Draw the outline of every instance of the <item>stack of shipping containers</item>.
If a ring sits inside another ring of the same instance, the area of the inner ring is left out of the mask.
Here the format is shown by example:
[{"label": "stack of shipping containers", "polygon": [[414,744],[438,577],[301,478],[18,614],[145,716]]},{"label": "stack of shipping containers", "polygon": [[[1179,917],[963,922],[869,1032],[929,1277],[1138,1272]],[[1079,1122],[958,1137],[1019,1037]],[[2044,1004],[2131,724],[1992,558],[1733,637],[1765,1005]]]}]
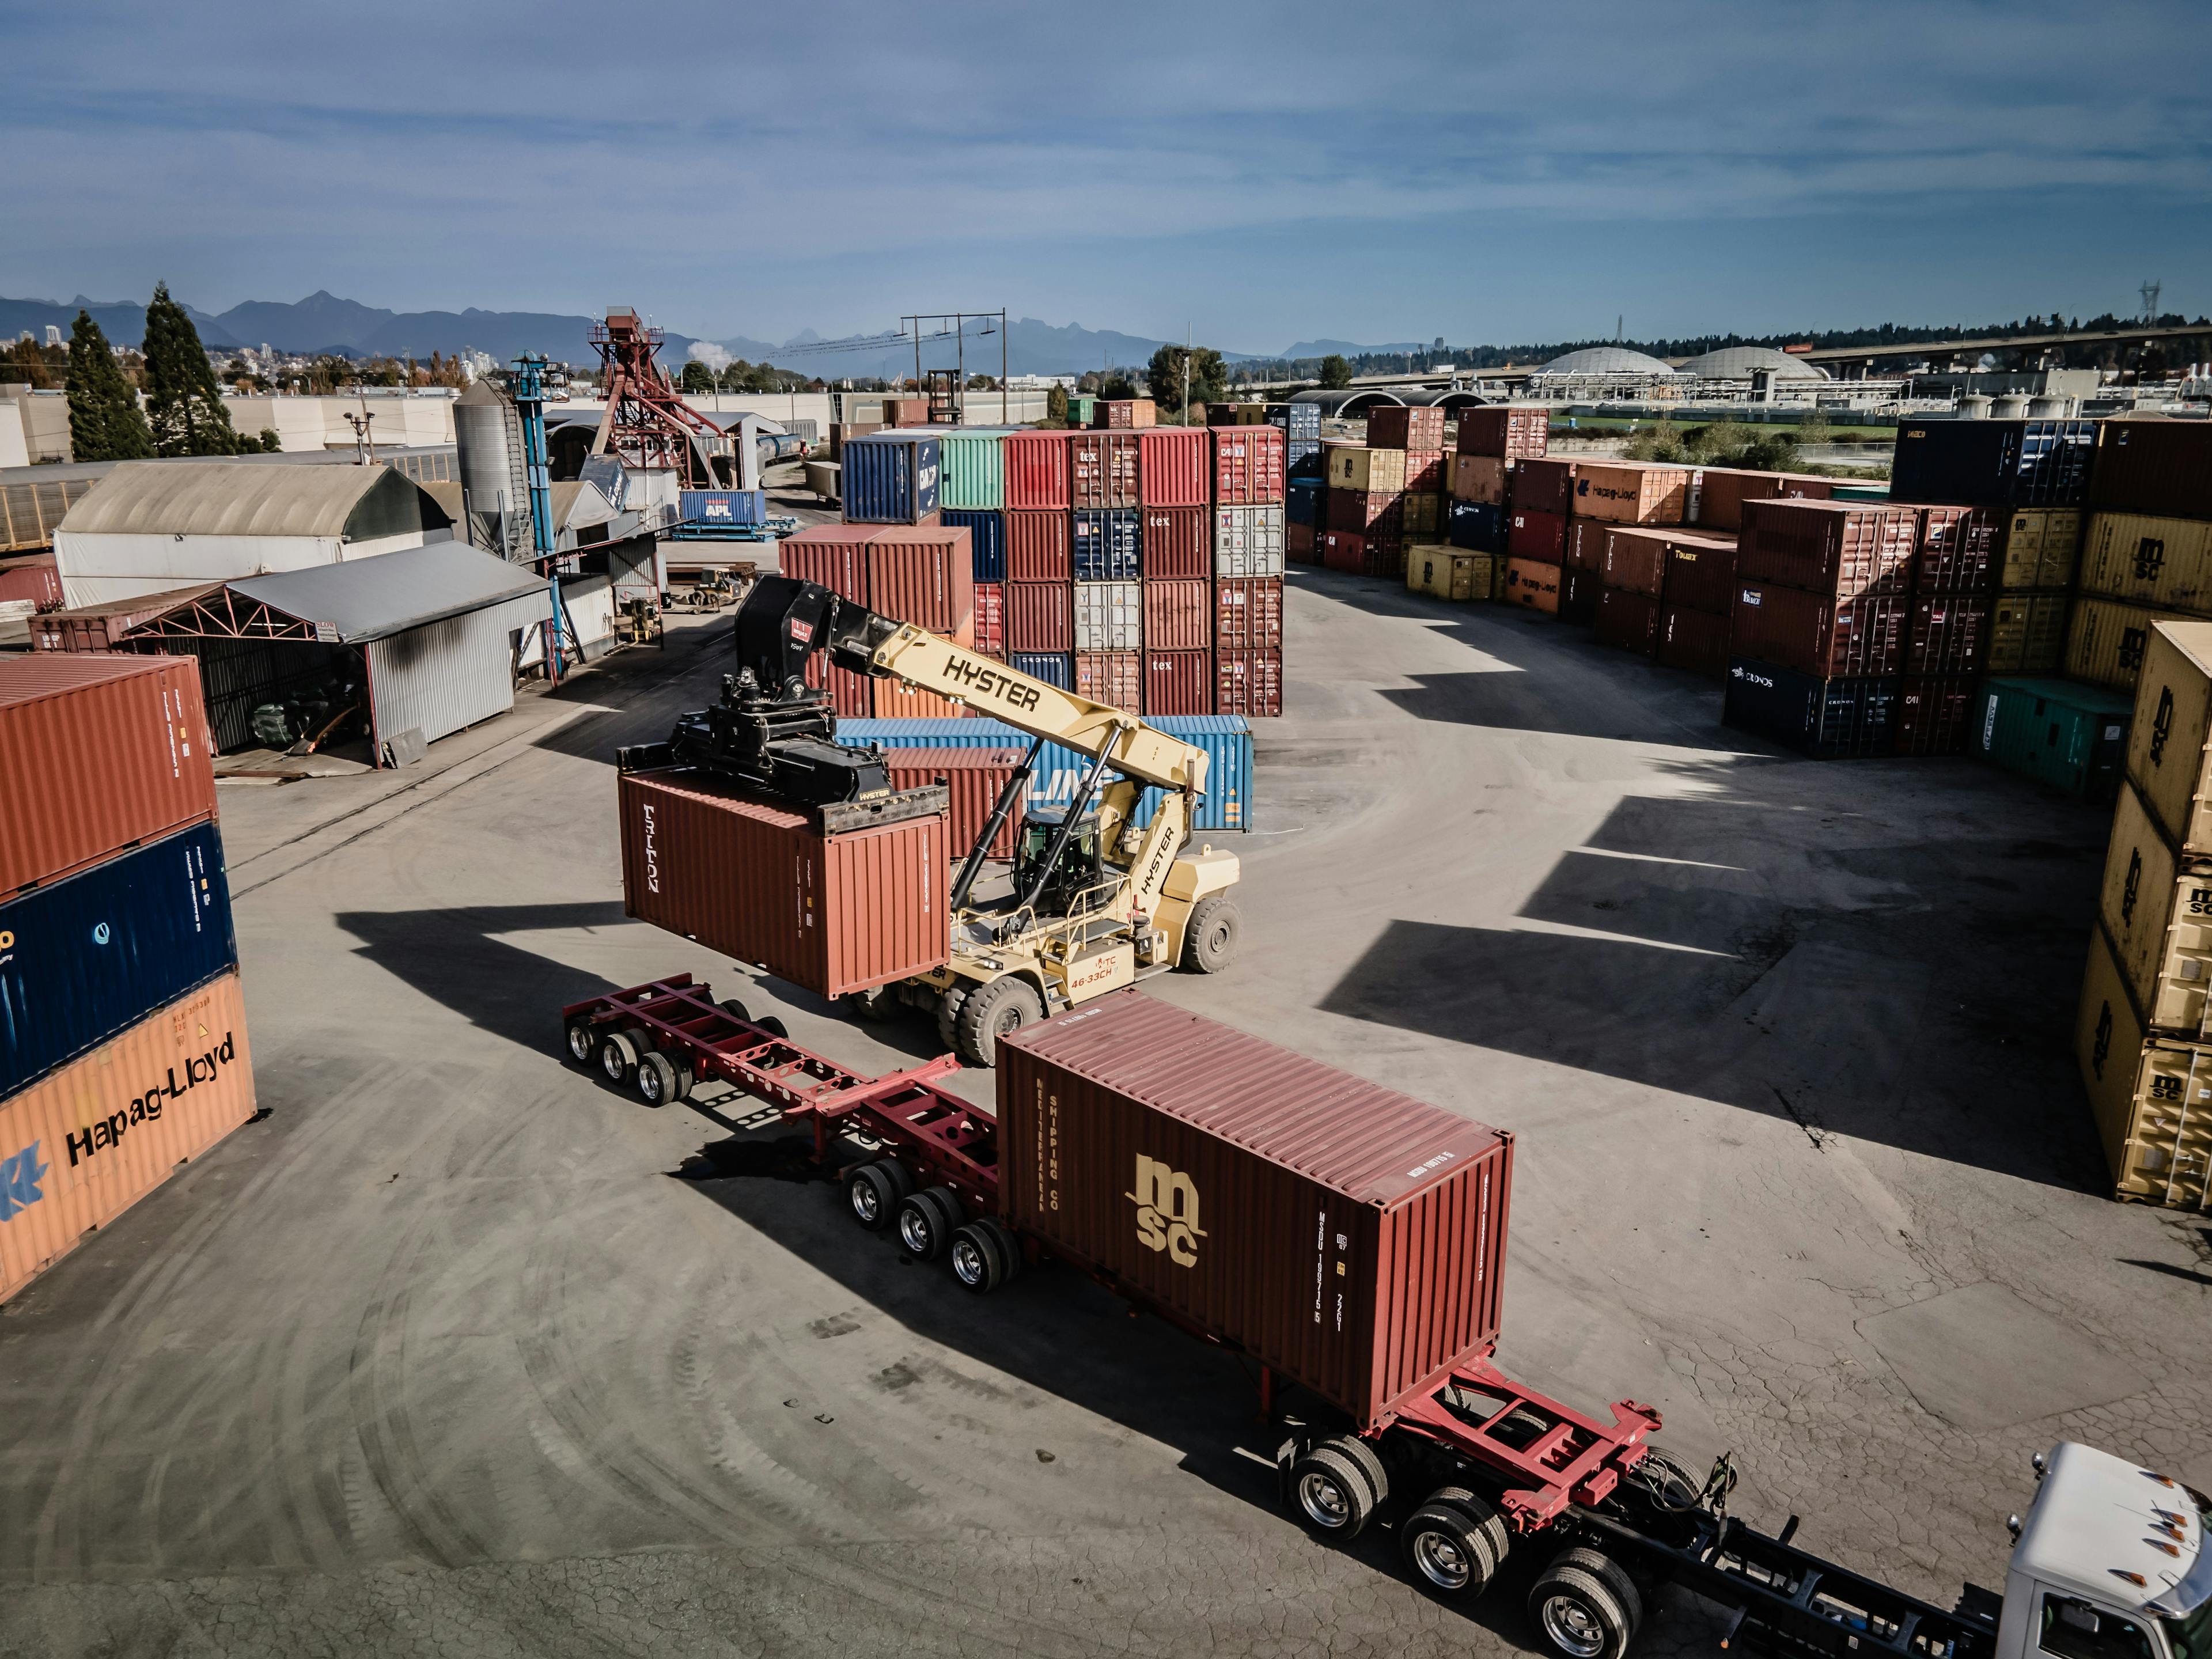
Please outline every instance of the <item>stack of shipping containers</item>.
[{"label": "stack of shipping containers", "polygon": [[0,750],[9,760],[0,805],[0,1299],[253,1115],[255,1097],[216,802],[209,733],[196,664],[191,658],[42,655],[0,665]]},{"label": "stack of shipping containers", "polygon": [[1141,704],[1124,704],[1149,716],[1208,714],[1213,712],[1213,589],[1209,514],[1210,434],[1204,428],[1157,426],[1138,433],[1138,490],[1140,506],[1139,565],[1143,656]]},{"label": "stack of shipping containers", "polygon": [[2131,692],[2154,620],[2212,617],[2212,428],[2203,422],[2167,419],[2104,421],[2095,428],[2094,477],[2083,494],[2050,506],[2084,505],[2076,601],[2068,635],[2066,672],[2071,678]]},{"label": "stack of shipping containers", "polygon": [[[1143,596],[1140,583],[1143,523],[1139,474],[1142,445],[1139,429],[1127,425],[1109,428],[1103,425],[1066,438],[1070,494],[1069,537],[1073,581],[1072,598],[1074,690],[1083,697],[1133,711],[1139,709],[1142,696]],[[1115,406],[1102,401],[1098,418],[1103,422]]]},{"label": "stack of shipping containers", "polygon": [[1286,554],[1286,432],[1281,426],[1262,422],[1208,428],[1213,600],[1209,626],[1215,659],[1214,712],[1256,719],[1278,716],[1283,709],[1283,587]]}]

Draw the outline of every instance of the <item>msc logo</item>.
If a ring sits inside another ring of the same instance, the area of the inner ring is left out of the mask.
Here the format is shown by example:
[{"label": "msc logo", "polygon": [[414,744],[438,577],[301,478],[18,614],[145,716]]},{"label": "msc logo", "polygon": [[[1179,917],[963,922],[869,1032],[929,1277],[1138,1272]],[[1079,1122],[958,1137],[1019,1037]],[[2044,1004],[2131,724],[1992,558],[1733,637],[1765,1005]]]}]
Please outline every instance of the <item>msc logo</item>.
[{"label": "msc logo", "polygon": [[2131,848],[2130,863],[2124,878],[2120,913],[2123,922],[2131,922],[2133,911],[2138,900],[2142,868],[2142,851]]},{"label": "msc logo", "polygon": [[2100,1016],[2093,1035],[2092,1065],[2093,1074],[2101,1082],[2106,1062],[2110,1054],[2114,1023],[2111,1005],[2109,1000],[2101,1005]]},{"label": "msc logo", "polygon": [[1190,1177],[1140,1153],[1136,1158],[1135,1191],[1125,1195],[1138,1206],[1137,1226],[1140,1242],[1154,1251],[1165,1250],[1176,1265],[1189,1267],[1197,1261],[1196,1240],[1206,1236],[1200,1224],[1200,1203],[1197,1190]]},{"label": "msc logo", "polygon": [[2161,765],[2165,747],[2172,733],[2175,717],[2174,701],[2172,687],[2162,687],[2152,724],[2148,756],[2152,765]]},{"label": "msc logo", "polygon": [[48,1166],[39,1160],[40,1142],[34,1143],[6,1159],[0,1159],[0,1222],[4,1222],[43,1197],[38,1183],[48,1172]]}]

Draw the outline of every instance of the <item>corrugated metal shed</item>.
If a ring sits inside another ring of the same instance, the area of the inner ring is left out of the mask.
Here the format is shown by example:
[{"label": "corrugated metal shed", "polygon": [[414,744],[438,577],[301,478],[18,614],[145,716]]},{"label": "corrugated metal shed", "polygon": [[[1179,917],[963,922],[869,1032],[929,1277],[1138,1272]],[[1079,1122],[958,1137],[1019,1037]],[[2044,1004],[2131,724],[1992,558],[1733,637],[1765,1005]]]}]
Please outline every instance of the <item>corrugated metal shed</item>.
[{"label": "corrugated metal shed", "polygon": [[305,622],[325,625],[339,642],[356,645],[507,600],[546,592],[546,580],[529,569],[456,543],[447,541],[328,566],[238,580],[227,585],[232,592]]},{"label": "corrugated metal shed", "polygon": [[240,462],[179,467],[155,462],[123,462],[70,508],[58,528],[74,533],[369,538],[447,526],[447,515],[415,483],[387,467],[335,466],[270,467]]}]

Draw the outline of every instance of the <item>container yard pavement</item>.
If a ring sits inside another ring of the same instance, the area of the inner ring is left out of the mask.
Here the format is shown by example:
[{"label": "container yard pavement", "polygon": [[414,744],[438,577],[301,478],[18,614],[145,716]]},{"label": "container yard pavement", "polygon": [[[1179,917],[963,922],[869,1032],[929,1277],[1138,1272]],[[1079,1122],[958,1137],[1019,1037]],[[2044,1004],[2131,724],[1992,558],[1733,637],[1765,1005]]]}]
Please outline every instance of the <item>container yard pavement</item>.
[{"label": "container yard pavement", "polygon": [[[264,1121],[244,1128],[0,1310],[0,1654],[1506,1653],[1524,1645],[1528,1550],[1468,1620],[1412,1589],[1381,1531],[1346,1554],[1314,1543],[1273,1504],[1273,1443],[1240,1366],[1054,1269],[981,1301],[844,1220],[835,1189],[803,1182],[774,1121],[645,1108],[556,1059],[562,1002],[684,968],[786,1018],[797,1040],[865,1072],[935,1048],[922,1021],[866,1030],[622,916],[611,752],[710,696],[728,619],[705,623],[434,751],[417,773],[225,792],[222,803]],[[2035,1449],[2075,1437],[2212,1485],[2212,1234],[2203,1219],[2111,1204],[2068,1047],[2108,816],[1962,760],[1819,766],[1720,730],[1717,690],[1530,617],[1297,567],[1290,580],[1287,717],[1259,725],[1258,833],[1243,837],[1244,954],[1225,976],[1155,980],[1153,994],[1518,1133],[1503,1362],[1579,1406],[1628,1395],[1660,1407],[1679,1452],[1739,1452],[1737,1510],[1770,1525],[1803,1514],[1801,1543],[1948,1605],[1962,1577],[1996,1583]],[[1678,1598],[1638,1650],[1710,1651],[1714,1626]]]}]

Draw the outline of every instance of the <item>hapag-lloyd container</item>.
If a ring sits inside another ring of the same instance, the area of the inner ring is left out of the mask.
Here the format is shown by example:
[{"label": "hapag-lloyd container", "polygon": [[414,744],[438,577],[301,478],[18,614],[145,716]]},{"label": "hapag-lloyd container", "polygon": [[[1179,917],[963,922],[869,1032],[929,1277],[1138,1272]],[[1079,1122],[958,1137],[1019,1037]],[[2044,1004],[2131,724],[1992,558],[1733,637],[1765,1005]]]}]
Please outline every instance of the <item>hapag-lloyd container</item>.
[{"label": "hapag-lloyd container", "polygon": [[9,1174],[0,1215],[0,1301],[167,1179],[179,1164],[199,1155],[253,1115],[256,1099],[239,975],[227,972],[149,1015],[107,1042],[0,1103],[0,1168]]},{"label": "hapag-lloyd container", "polygon": [[[1211,584],[1201,580],[1148,580],[1142,583],[1144,610],[1144,643],[1146,650],[1170,653],[1206,650],[1212,645],[1214,619]],[[1194,714],[1209,712],[1207,708],[1168,709],[1163,712]]]},{"label": "hapag-lloyd container", "polygon": [[1284,580],[1279,577],[1261,579],[1221,579],[1214,584],[1213,642],[1218,648],[1231,650],[1279,650],[1282,642]]},{"label": "hapag-lloyd container", "polygon": [[1494,1345],[1499,1322],[1512,1158],[1511,1137],[1134,992],[1120,992],[1004,1040],[997,1097],[1004,1155],[1000,1202],[1008,1220],[1046,1245],[1302,1384],[1368,1429],[1389,1422],[1408,1399]]},{"label": "hapag-lloyd container", "polygon": [[1072,578],[1069,527],[1071,516],[1066,510],[1009,510],[1006,515],[1007,580],[1016,582],[1068,582]]},{"label": "hapag-lloyd container", "polygon": [[1547,614],[1558,615],[1561,607],[1560,568],[1554,563],[1514,557],[1507,559],[1499,601]]},{"label": "hapag-lloyd container", "polygon": [[1140,505],[1147,508],[1203,507],[1208,501],[1209,434],[1203,428],[1153,427],[1139,432],[1139,487]]},{"label": "hapag-lloyd container", "polygon": [[1008,510],[1047,509],[1064,514],[1070,506],[1068,436],[1061,430],[1018,431],[1006,434],[1002,444],[1005,504]]},{"label": "hapag-lloyd container", "polygon": [[807,817],[693,771],[626,772],[618,780],[626,913],[828,997],[890,982],[941,964],[949,952],[945,873],[950,859],[945,812],[825,836]]},{"label": "hapag-lloyd container", "polygon": [[[954,864],[965,858],[975,845],[1006,784],[1025,756],[1025,748],[945,746],[885,749],[892,787],[902,790],[942,785],[949,790],[947,856]],[[986,854],[991,859],[1011,860],[1018,845],[1023,813],[1023,796],[1018,794],[1012,809]]]},{"label": "hapag-lloyd container", "polygon": [[2173,518],[2212,519],[2212,426],[2202,421],[2154,417],[2136,417],[2095,422],[2094,466],[2087,493],[2088,504],[2096,508]]},{"label": "hapag-lloyd container", "polygon": [[1455,447],[1460,454],[1476,454],[1515,459],[1544,457],[1548,441],[1550,411],[1547,405],[1494,405],[1462,410],[1458,416]]},{"label": "hapag-lloyd container", "polygon": [[1073,649],[1073,616],[1071,585],[1063,582],[1012,581],[1006,586],[1006,640],[1011,653],[1063,653]]},{"label": "hapag-lloyd container", "polygon": [[1219,507],[1212,509],[1213,574],[1218,577],[1249,578],[1280,577],[1284,574],[1285,550],[1284,508],[1275,506]]},{"label": "hapag-lloyd container", "polygon": [[1003,582],[1006,578],[1006,514],[1000,510],[948,509],[940,514],[939,523],[946,529],[967,529],[970,538],[973,579],[977,584]]},{"label": "hapag-lloyd container", "polygon": [[1731,618],[1732,653],[1815,677],[1894,675],[1902,670],[1911,601],[1897,595],[1866,594],[1844,599],[1820,593],[1738,579]]},{"label": "hapag-lloyd container", "polygon": [[1772,499],[1745,501],[1735,572],[1740,578],[1844,598],[1871,593],[1901,595],[1908,592],[1918,535],[1918,514],[1914,507]]},{"label": "hapag-lloyd container", "polygon": [[1212,653],[1206,650],[1162,651],[1148,648],[1143,654],[1142,713],[1147,715],[1197,715],[1210,713],[1214,697],[1214,665]]},{"label": "hapag-lloyd container", "polygon": [[1134,652],[1141,648],[1143,614],[1140,583],[1132,581],[1077,582],[1073,588],[1073,643],[1076,653]]},{"label": "hapag-lloyd container", "polygon": [[1218,506],[1258,506],[1282,502],[1285,486],[1285,434],[1282,429],[1268,424],[1210,428],[1208,433],[1212,452],[1212,501]]},{"label": "hapag-lloyd container", "polygon": [[1281,650],[1238,650],[1223,648],[1216,651],[1216,715],[1252,718],[1273,718],[1281,716],[1284,706],[1284,680]]},{"label": "hapag-lloyd container", "polygon": [[1144,657],[1138,649],[1087,651],[1080,648],[1073,654],[1076,695],[1098,703],[1131,712],[1139,712],[1142,705]]},{"label": "hapag-lloyd container", "polygon": [[846,520],[854,523],[917,525],[939,510],[941,459],[940,441],[936,434],[887,430],[847,442],[842,454],[841,490]]},{"label": "hapag-lloyd container", "polygon": [[939,434],[942,465],[939,505],[945,509],[998,509],[1003,507],[1005,495],[1003,430],[987,428],[959,428]]},{"label": "hapag-lloyd container", "polygon": [[1066,439],[1070,505],[1074,509],[1134,507],[1139,507],[1139,438],[1136,431],[1094,431],[1073,433]]},{"label": "hapag-lloyd container", "polygon": [[1572,488],[1571,511],[1578,516],[1622,523],[1648,525],[1680,525],[1685,518],[1691,474],[1687,468],[1668,465],[1587,460],[1577,464]]},{"label": "hapag-lloyd container", "polygon": [[1204,580],[1212,574],[1211,529],[1207,510],[1202,507],[1147,507],[1142,514],[1142,530],[1139,540],[1140,574],[1148,580]]},{"label": "hapag-lloyd container", "polygon": [[780,542],[776,550],[780,574],[824,587],[839,596],[866,605],[869,601],[866,545],[883,532],[884,526],[873,524],[824,524],[808,526]]},{"label": "hapag-lloyd container", "polygon": [[52,881],[125,848],[162,836],[216,811],[211,746],[196,660],[188,657],[40,655],[0,663],[0,900],[32,884]]},{"label": "hapag-lloyd container", "polygon": [[953,634],[968,623],[973,613],[973,551],[969,531],[931,526],[885,528],[866,544],[869,610],[939,634]]}]

